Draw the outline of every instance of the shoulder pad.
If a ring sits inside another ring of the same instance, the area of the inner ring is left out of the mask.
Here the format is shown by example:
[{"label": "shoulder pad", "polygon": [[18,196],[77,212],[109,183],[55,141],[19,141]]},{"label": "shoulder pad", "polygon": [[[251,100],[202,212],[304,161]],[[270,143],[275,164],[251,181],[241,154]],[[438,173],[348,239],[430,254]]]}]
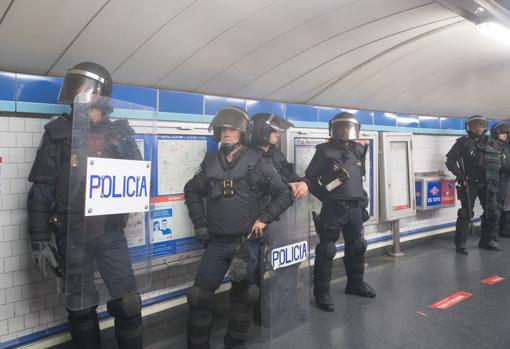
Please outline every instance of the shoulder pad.
[{"label": "shoulder pad", "polygon": [[274,160],[279,161],[285,161],[286,159],[285,155],[279,150],[277,149],[273,149],[272,152],[272,156]]},{"label": "shoulder pad", "polygon": [[326,142],[324,143],[323,143],[316,145],[316,149],[319,150],[324,150],[330,147],[332,143],[330,142]]},{"label": "shoulder pad", "polygon": [[45,130],[48,134],[50,138],[55,140],[57,139],[70,138],[72,134],[72,124],[71,120],[67,119],[62,116],[60,116],[45,125]]},{"label": "shoulder pad", "polygon": [[120,132],[125,133],[129,133],[127,134],[132,135],[135,133],[134,129],[130,126],[128,120],[124,118],[122,119],[120,119],[113,121],[112,125],[119,129]]},{"label": "shoulder pad", "polygon": [[357,142],[353,142],[354,144],[354,148],[356,153],[362,154],[365,150],[366,146],[367,147],[365,144],[361,144]]}]

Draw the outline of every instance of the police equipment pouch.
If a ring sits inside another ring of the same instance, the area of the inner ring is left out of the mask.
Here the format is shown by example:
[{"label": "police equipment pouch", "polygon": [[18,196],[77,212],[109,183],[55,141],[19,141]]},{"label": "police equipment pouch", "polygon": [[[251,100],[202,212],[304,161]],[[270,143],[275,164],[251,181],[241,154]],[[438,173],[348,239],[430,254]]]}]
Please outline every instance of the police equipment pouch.
[{"label": "police equipment pouch", "polygon": [[320,235],[323,231],[323,226],[321,217],[314,211],[312,211],[312,215],[315,228],[317,234]]},{"label": "police equipment pouch", "polygon": [[370,215],[367,209],[369,204],[369,201],[367,192],[364,190],[363,189],[364,199],[362,200],[360,200],[361,214],[363,222],[365,222],[369,220],[370,219]]},{"label": "police equipment pouch", "polygon": [[498,150],[491,147],[485,147],[484,158],[485,179],[488,181],[499,181],[499,171],[502,165],[501,154]]},{"label": "police equipment pouch", "polygon": [[346,168],[345,169],[341,160],[333,159],[329,159],[330,163],[328,165],[328,170],[325,175],[321,176],[321,182],[327,191],[331,191],[337,188],[347,181],[350,177],[349,173]]},{"label": "police equipment pouch", "polygon": [[249,270],[250,260],[250,256],[248,248],[245,241],[244,236],[235,253],[230,266],[230,274],[232,281],[236,282],[240,282],[246,279]]},{"label": "police equipment pouch", "polygon": [[229,198],[234,196],[234,191],[233,180],[229,179],[225,179],[223,182],[223,195],[225,198]]}]

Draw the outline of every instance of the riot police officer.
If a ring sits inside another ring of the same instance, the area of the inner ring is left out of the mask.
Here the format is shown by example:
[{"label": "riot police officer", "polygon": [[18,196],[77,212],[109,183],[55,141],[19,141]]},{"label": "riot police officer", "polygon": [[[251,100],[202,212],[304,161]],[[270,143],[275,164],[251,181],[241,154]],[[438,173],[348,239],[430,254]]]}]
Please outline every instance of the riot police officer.
[{"label": "riot police officer", "polygon": [[322,202],[320,215],[314,215],[314,221],[320,241],[315,250],[316,255],[314,269],[314,293],[318,306],[325,311],[334,311],[334,303],[330,293],[330,287],[333,259],[336,253],[335,243],[339,237],[340,231],[343,233],[345,245],[344,261],[347,278],[346,293],[372,298],[376,296],[375,290],[363,280],[367,243],[362,234],[363,222],[368,219],[367,205],[368,199],[362,184],[364,174],[367,147],[353,141],[359,137],[360,123],[353,114],[343,111],[330,120],[329,127],[330,141],[317,146],[315,154],[306,170],[305,175],[309,182],[309,191]]},{"label": "riot police officer", "polygon": [[458,211],[456,224],[455,243],[457,253],[467,255],[468,253],[466,244],[473,211],[473,206],[478,196],[484,211],[482,218],[482,231],[478,247],[490,250],[500,251],[500,246],[494,239],[494,230],[499,219],[496,199],[496,195],[502,158],[500,148],[494,139],[485,135],[488,128],[488,121],[482,116],[476,115],[469,118],[466,123],[467,135],[458,139],[447,154],[446,167],[456,176],[458,183],[458,197],[461,202],[461,207]]},{"label": "riot police officer", "polygon": [[503,155],[502,162],[502,166],[500,170],[500,174],[498,190],[497,194],[498,210],[500,217],[499,225],[497,223],[494,234],[496,239],[496,233],[500,237],[510,238],[510,193],[506,194],[509,189],[508,182],[510,179],[510,145],[508,142],[508,135],[510,131],[510,125],[504,122],[497,122],[491,129],[491,135],[496,141],[500,147]]},{"label": "riot police officer", "polygon": [[[262,154],[248,146],[249,142],[251,123],[248,115],[244,110],[234,107],[220,109],[209,126],[214,132],[214,137],[221,145],[218,151],[207,153],[199,171],[184,187],[185,200],[197,237],[206,248],[197,272],[195,283],[188,291],[189,316],[188,325],[188,348],[208,348],[213,312],[214,292],[220,284],[229,268],[232,284],[230,295],[231,306],[230,317],[224,343],[227,348],[243,347],[251,321],[253,307],[259,296],[259,290],[254,281],[254,275],[260,248],[260,238],[265,227],[285,211],[292,203],[290,188],[281,178],[274,168],[262,158]],[[271,195],[271,201],[262,207],[261,197],[267,195]]]},{"label": "riot police officer", "polygon": [[[127,242],[123,232],[127,219],[127,215],[109,215],[95,237],[82,237],[86,241],[74,241],[73,232],[81,227],[68,222],[80,221],[79,217],[83,217],[83,187],[70,187],[70,168],[78,166],[79,159],[71,151],[73,125],[72,114],[83,113],[95,141],[91,144],[86,145],[87,149],[111,158],[141,159],[141,155],[131,136],[134,132],[125,120],[111,121],[108,117],[113,110],[106,97],[111,97],[112,80],[108,71],[97,63],[85,62],[76,65],[67,71],[58,99],[60,103],[70,103],[73,113],[60,115],[46,125],[44,134],[28,179],[33,185],[28,196],[29,230],[34,258],[38,268],[43,272],[47,262],[59,277],[66,278],[66,305],[72,342],[76,348],[101,348],[100,333],[97,311],[98,297],[94,282],[95,262],[113,299],[107,303],[108,312],[115,318],[115,335],[120,348],[142,348],[142,324],[140,295],[136,291],[135,279],[128,253]],[[91,102],[73,106],[74,99],[79,93]],[[71,215],[68,211],[70,207],[82,208],[81,215]],[[79,246],[71,252],[67,251],[69,246]]]},{"label": "riot police officer", "polygon": [[294,165],[288,162],[285,156],[276,146],[280,140],[281,133],[286,131],[288,128],[293,127],[293,124],[275,114],[265,113],[258,113],[252,117],[253,123],[253,129],[252,142],[255,147],[261,150],[264,158],[269,161],[282,177],[292,188],[295,199],[302,199],[308,192],[308,184],[306,178],[299,177],[294,170]]}]

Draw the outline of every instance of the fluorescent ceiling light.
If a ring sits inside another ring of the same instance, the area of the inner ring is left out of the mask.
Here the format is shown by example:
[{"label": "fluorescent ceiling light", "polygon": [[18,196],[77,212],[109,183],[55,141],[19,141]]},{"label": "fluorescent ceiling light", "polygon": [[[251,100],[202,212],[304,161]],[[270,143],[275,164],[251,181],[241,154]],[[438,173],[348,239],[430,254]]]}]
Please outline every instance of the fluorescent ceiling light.
[{"label": "fluorescent ceiling light", "polygon": [[505,41],[506,43],[510,44],[510,30],[507,28],[501,25],[494,22],[487,22],[481,23],[476,25],[477,29],[481,31],[483,33],[501,41]]}]

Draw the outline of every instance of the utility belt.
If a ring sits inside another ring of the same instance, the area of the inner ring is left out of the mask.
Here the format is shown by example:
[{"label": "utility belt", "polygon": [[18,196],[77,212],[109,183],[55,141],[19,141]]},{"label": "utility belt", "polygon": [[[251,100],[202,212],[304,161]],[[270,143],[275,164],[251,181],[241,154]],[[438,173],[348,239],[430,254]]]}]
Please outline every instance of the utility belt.
[{"label": "utility belt", "polygon": [[220,234],[216,234],[212,233],[210,236],[211,240],[215,242],[224,243],[240,243],[244,241],[245,239],[245,235],[238,235]]},{"label": "utility belt", "polygon": [[334,203],[334,206],[340,209],[344,210],[351,209],[359,207],[364,207],[364,200],[335,200],[331,202]]},{"label": "utility belt", "polygon": [[[76,227],[76,225],[83,225],[85,221],[82,215],[77,215],[75,220],[73,217],[69,218],[69,215],[60,215],[56,214],[51,216],[50,215],[49,223],[52,228],[52,232],[58,237],[66,234],[68,229],[69,222]],[[125,221],[128,215],[122,214],[106,217],[105,218],[103,231],[123,231],[125,225]]]}]

